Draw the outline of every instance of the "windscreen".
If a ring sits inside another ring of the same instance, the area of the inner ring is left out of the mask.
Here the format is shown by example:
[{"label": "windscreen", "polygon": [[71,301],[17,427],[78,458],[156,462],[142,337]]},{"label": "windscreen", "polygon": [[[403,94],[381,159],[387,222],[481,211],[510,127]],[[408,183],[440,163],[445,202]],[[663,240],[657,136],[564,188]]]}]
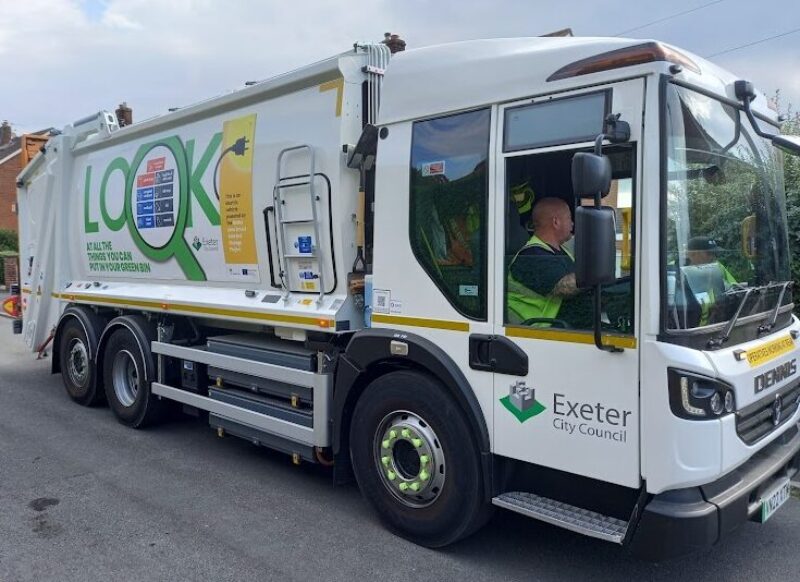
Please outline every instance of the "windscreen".
[{"label": "windscreen", "polygon": [[666,104],[666,222],[666,329],[681,330],[726,323],[738,312],[738,319],[774,310],[778,301],[789,304],[791,293],[781,291],[790,277],[786,211],[781,154],[766,140],[757,135],[739,109],[722,101],[681,86],[668,85]]}]

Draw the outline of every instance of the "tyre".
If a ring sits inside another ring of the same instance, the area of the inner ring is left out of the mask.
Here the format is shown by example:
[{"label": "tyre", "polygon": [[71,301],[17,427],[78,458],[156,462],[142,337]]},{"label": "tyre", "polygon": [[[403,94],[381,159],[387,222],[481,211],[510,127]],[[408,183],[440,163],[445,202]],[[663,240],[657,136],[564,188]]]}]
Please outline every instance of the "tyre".
[{"label": "tyre", "polygon": [[397,371],[378,378],[369,385],[359,399],[354,410],[350,433],[350,448],[353,467],[360,490],[388,528],[415,543],[429,547],[442,547],[469,535],[485,523],[491,513],[491,506],[486,503],[479,451],[461,409],[438,382],[423,374],[411,371]]},{"label": "tyre", "polygon": [[103,377],[106,397],[110,407],[117,418],[121,423],[134,428],[142,428],[160,419],[164,408],[163,402],[151,394],[147,371],[151,364],[145,361],[145,357],[150,357],[149,350],[146,355],[142,353],[142,348],[133,333],[126,327],[118,327],[108,339],[103,353]]},{"label": "tyre", "polygon": [[84,406],[93,406],[104,402],[105,396],[97,380],[96,360],[91,357],[91,348],[84,328],[80,321],[74,317],[70,317],[64,324],[60,334],[58,350],[59,363],[63,380],[67,393],[72,400]]}]

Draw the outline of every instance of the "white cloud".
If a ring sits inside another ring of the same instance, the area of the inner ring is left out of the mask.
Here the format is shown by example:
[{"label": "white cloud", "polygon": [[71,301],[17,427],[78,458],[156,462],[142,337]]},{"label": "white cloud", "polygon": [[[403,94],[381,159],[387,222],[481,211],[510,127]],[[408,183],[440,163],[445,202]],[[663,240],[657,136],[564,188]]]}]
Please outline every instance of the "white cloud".
[{"label": "white cloud", "polygon": [[[20,130],[63,125],[100,109],[112,109],[123,100],[132,105],[137,120],[241,87],[245,80],[263,79],[346,50],[356,41],[379,40],[386,31],[401,32],[411,48],[456,40],[485,37],[531,36],[569,26],[582,35],[609,35],[698,5],[697,0],[687,0],[654,6],[615,0],[602,3],[586,0],[564,0],[558,4],[526,1],[427,0],[375,0],[355,7],[333,0],[279,3],[250,0],[29,0],[5,3],[0,15],[0,69],[5,86],[0,117],[10,119]],[[791,7],[791,0],[767,0],[755,8],[743,0],[729,1],[631,34],[659,38],[704,55],[759,34],[751,24],[767,3]],[[767,93],[780,86],[793,102],[800,103],[800,78],[795,50],[778,54],[773,43],[764,44],[768,57],[752,58],[761,52],[744,51],[713,60],[755,81]],[[796,44],[799,37],[786,37],[786,42]]]}]

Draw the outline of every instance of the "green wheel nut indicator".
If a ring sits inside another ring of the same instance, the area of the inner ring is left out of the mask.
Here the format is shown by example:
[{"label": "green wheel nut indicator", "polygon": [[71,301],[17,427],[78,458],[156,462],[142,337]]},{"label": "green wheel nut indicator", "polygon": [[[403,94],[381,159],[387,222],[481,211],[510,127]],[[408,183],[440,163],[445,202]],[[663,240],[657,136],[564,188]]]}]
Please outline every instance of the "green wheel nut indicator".
[{"label": "green wheel nut indicator", "polygon": [[395,430],[391,430],[389,433],[389,438],[392,439],[393,439],[397,438],[397,431]]},{"label": "green wheel nut indicator", "polygon": [[404,438],[409,438],[411,433],[409,429],[405,428],[406,429],[402,429],[401,434]]},{"label": "green wheel nut indicator", "polygon": [[403,482],[399,484],[399,487],[401,491],[406,491],[408,488],[408,483]]},{"label": "green wheel nut indicator", "polygon": [[417,491],[419,490],[420,486],[421,485],[417,482],[412,482],[410,485],[410,489],[416,492]]},{"label": "green wheel nut indicator", "polygon": [[423,470],[419,473],[419,479],[423,481],[428,479],[429,475],[427,471]]},{"label": "green wheel nut indicator", "polygon": [[412,439],[412,443],[415,448],[420,448],[422,445],[422,440],[417,438],[413,438],[415,439]]},{"label": "green wheel nut indicator", "polygon": [[390,481],[394,481],[396,478],[396,474],[392,471],[388,471],[387,476],[387,477]]},{"label": "green wheel nut indicator", "polygon": [[386,466],[389,464],[390,458],[387,456],[383,456],[381,459],[381,461],[384,466]]},{"label": "green wheel nut indicator", "polygon": [[382,448],[387,449],[391,448],[390,447],[390,441],[388,440],[383,440],[382,443]]},{"label": "green wheel nut indicator", "polygon": [[429,461],[429,457],[426,455],[421,455],[420,458],[420,464],[423,466],[427,465],[427,464]]}]

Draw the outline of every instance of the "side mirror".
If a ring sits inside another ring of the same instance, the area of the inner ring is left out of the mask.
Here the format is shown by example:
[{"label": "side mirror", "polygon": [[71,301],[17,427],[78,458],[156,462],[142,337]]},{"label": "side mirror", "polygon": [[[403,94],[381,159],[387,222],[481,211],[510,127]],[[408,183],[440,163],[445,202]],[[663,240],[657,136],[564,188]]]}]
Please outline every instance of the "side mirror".
[{"label": "side mirror", "polygon": [[800,155],[800,136],[778,135],[771,135],[772,144],[787,153],[795,155]]},{"label": "side mirror", "polygon": [[734,83],[735,96],[742,102],[745,113],[754,130],[760,137],[771,140],[772,145],[790,154],[796,155],[800,155],[800,137],[796,136],[782,135],[775,135],[762,131],[751,109],[751,101],[755,99],[756,95],[755,90],[752,83],[743,80],[739,80]]},{"label": "side mirror", "polygon": [[575,265],[576,285],[580,288],[588,288],[616,282],[616,241],[615,214],[613,209],[609,207],[592,207],[578,206],[575,210]]},{"label": "side mirror", "polygon": [[595,197],[599,191],[601,196],[607,195],[610,189],[612,172],[610,160],[605,156],[588,153],[581,152],[574,154],[571,171],[573,190],[576,199]]}]

